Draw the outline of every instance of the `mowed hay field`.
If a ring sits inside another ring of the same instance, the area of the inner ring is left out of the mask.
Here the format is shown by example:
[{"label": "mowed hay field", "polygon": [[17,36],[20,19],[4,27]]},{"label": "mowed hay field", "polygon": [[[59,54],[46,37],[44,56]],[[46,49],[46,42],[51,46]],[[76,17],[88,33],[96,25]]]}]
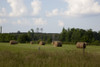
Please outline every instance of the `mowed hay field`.
[{"label": "mowed hay field", "polygon": [[32,44],[23,44],[11,45],[8,43],[0,43],[0,67],[100,67],[100,46],[87,46],[87,47],[84,54],[83,55],[83,50],[75,47],[77,46],[75,45],[71,45],[65,44],[61,47],[54,47],[53,45],[49,44],[44,45],[44,46],[36,44],[30,45]]}]

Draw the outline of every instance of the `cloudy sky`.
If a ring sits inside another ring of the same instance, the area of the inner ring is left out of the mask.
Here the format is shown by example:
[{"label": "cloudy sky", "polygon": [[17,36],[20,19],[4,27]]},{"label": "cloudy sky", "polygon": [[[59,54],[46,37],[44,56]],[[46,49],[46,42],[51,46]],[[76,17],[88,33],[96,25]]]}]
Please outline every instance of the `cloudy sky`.
[{"label": "cloudy sky", "polygon": [[17,32],[18,30],[22,32],[26,32],[32,28],[36,31],[36,29],[37,27],[45,29],[44,30],[43,32],[52,33],[60,33],[63,27],[68,28],[79,28],[86,29],[86,30],[91,28],[92,29],[95,31],[99,31],[100,29],[100,0],[0,0],[0,26],[4,27],[3,28],[3,32]]}]

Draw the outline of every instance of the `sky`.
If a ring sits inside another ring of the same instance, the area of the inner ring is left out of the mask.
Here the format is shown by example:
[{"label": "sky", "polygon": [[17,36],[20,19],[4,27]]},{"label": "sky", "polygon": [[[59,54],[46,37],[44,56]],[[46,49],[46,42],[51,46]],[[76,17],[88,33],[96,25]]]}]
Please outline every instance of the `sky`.
[{"label": "sky", "polygon": [[27,32],[31,29],[34,29],[35,32],[38,27],[39,29],[43,28],[43,32],[46,33],[60,33],[62,31],[63,27],[67,29],[70,28],[77,28],[86,29],[84,30],[92,29],[94,31],[100,31],[100,0],[0,0],[0,27],[1,25],[3,29],[3,33],[16,32],[18,31],[23,32]]}]

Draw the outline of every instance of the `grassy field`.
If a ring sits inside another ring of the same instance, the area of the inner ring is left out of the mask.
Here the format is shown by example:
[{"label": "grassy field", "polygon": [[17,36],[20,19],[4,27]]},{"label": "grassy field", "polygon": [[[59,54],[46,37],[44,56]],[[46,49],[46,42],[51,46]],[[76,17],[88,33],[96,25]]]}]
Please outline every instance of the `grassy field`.
[{"label": "grassy field", "polygon": [[40,46],[37,44],[32,45],[28,44],[21,44],[15,45],[11,45],[8,43],[0,43],[0,67],[100,67],[100,46],[87,46],[86,51],[85,49],[85,54],[83,54],[83,50],[81,49],[77,49],[75,45],[72,45],[64,44],[63,47],[55,47],[52,45],[48,44],[44,46]]}]

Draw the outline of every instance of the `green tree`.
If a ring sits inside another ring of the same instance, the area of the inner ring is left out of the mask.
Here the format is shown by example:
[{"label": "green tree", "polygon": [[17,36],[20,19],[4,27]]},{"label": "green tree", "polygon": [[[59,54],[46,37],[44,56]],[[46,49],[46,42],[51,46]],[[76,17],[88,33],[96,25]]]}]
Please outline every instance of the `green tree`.
[{"label": "green tree", "polygon": [[17,40],[19,41],[17,42],[24,43],[31,41],[30,40],[30,39],[27,34],[22,34],[20,35],[19,35]]},{"label": "green tree", "polygon": [[71,37],[71,41],[74,43],[77,43],[75,42],[80,41],[81,35],[79,29],[73,29],[73,32]]},{"label": "green tree", "polygon": [[92,29],[89,29],[89,31],[88,29],[86,35],[88,36],[87,39],[88,37],[88,42],[92,42],[94,39]]},{"label": "green tree", "polygon": [[67,41],[66,40],[66,34],[67,32],[65,28],[64,27],[60,35],[60,40],[63,42]]},{"label": "green tree", "polygon": [[52,42],[52,38],[50,37],[48,37],[47,42],[47,43],[51,43]]},{"label": "green tree", "polygon": [[34,40],[34,29],[31,29],[31,39]]},{"label": "green tree", "polygon": [[71,42],[71,38],[72,34],[71,30],[68,28],[68,30],[66,30],[66,35],[65,39],[66,37],[66,41],[67,43]]}]

